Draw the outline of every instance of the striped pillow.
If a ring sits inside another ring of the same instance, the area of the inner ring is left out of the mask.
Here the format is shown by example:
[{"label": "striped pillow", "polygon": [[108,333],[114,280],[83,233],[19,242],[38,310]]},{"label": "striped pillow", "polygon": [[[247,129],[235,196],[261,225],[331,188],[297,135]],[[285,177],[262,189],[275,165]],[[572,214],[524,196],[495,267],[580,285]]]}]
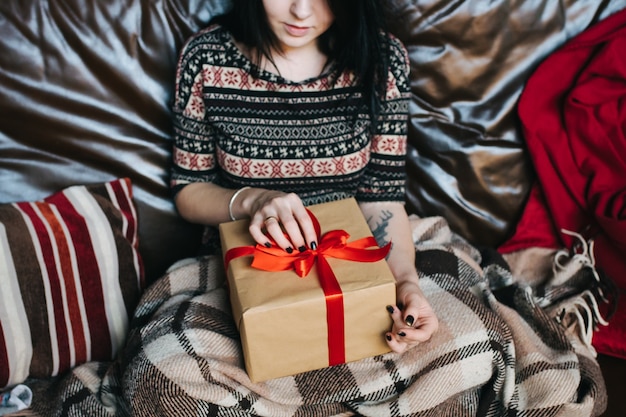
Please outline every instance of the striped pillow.
[{"label": "striped pillow", "polygon": [[136,213],[132,199],[131,183],[129,179],[119,179],[103,184],[70,187],[41,201],[0,205],[0,388],[23,382],[28,377],[42,378],[56,375],[76,365],[92,360],[107,360],[113,358],[125,339],[128,329],[128,321],[143,286],[143,269],[138,250]]}]

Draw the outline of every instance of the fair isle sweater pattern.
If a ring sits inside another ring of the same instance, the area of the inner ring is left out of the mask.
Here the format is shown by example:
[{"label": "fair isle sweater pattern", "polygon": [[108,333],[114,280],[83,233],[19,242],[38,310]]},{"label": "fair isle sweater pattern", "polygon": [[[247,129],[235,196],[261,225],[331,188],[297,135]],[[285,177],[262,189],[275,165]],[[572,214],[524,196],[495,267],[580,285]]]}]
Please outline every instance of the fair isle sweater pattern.
[{"label": "fair isle sweater pattern", "polygon": [[330,71],[302,82],[293,82],[257,67],[240,51],[227,31],[214,24],[187,41],[179,62],[174,107],[174,164],[171,181],[175,191],[192,182],[209,181],[228,188],[247,186],[260,187],[298,193],[307,205],[350,197],[363,201],[404,201],[405,165],[409,88],[408,79],[408,58],[404,48],[397,39],[391,38],[391,57],[387,93],[372,135],[368,113],[357,105],[360,94],[354,86],[354,75],[346,71],[334,81]]}]

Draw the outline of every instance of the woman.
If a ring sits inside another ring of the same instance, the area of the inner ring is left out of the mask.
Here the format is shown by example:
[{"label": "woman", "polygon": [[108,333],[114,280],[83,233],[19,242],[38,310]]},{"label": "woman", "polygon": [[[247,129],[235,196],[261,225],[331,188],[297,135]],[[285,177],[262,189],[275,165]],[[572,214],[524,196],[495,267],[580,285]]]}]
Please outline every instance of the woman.
[{"label": "woman", "polygon": [[175,104],[175,143],[172,182],[177,209],[185,219],[212,227],[232,219],[250,218],[249,232],[257,243],[269,245],[270,237],[287,252],[316,247],[316,236],[304,206],[354,196],[379,241],[393,240],[388,262],[397,282],[397,306],[387,307],[394,324],[385,337],[391,349],[399,353],[429,339],[438,327],[438,320],[420,288],[414,264],[414,250],[408,219],[404,207],[404,167],[408,97],[408,58],[401,44],[383,30],[383,13],[377,0],[238,0],[229,14],[191,39],[182,53],[178,68]]}]

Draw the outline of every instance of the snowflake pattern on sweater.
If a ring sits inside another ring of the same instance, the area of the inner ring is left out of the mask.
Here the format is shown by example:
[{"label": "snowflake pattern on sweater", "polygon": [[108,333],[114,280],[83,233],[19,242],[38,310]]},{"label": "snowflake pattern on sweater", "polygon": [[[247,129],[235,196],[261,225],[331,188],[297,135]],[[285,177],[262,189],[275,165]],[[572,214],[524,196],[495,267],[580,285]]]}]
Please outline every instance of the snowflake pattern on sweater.
[{"label": "snowflake pattern on sweater", "polygon": [[192,182],[209,181],[228,188],[251,186],[297,193],[307,205],[351,197],[361,201],[404,201],[406,141],[409,93],[408,76],[408,57],[404,48],[396,38],[391,38],[391,56],[387,93],[372,135],[368,113],[357,105],[361,96],[354,84],[354,75],[348,70],[333,81],[332,70],[317,77],[300,82],[289,81],[276,74],[258,68],[240,51],[229,33],[219,25],[213,25],[194,36],[187,42],[179,60],[174,108],[174,164],[171,181],[175,191]]}]

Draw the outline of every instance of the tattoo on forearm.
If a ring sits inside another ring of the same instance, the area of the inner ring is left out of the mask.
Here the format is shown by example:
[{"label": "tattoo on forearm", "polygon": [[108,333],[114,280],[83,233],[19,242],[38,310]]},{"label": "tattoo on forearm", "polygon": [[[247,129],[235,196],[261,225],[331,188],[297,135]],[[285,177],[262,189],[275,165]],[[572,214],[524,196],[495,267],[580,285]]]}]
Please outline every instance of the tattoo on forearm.
[{"label": "tattoo on forearm", "polygon": [[386,210],[382,210],[380,218],[376,219],[370,217],[368,220],[372,233],[378,244],[381,247],[387,244],[390,240],[388,237],[388,231],[389,221],[393,216],[393,212]]}]

